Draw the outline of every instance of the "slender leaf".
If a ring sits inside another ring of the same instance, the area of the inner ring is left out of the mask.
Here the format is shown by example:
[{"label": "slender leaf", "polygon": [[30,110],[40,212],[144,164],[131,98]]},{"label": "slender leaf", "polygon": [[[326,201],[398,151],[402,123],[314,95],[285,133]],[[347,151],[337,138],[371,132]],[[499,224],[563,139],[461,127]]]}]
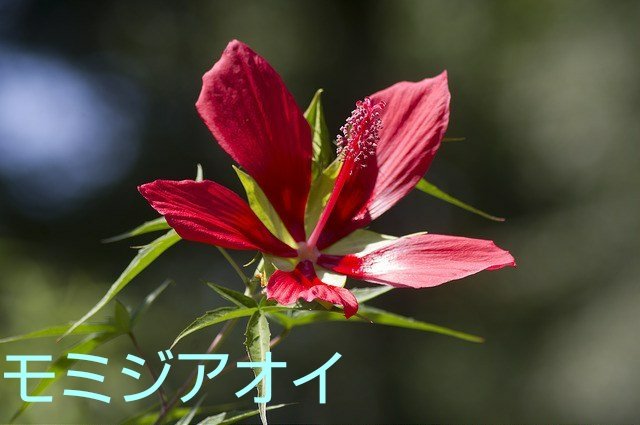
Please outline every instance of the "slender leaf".
[{"label": "slender leaf", "polygon": [[152,232],[160,231],[170,229],[169,225],[164,217],[160,217],[153,220],[148,221],[137,227],[129,231],[113,237],[108,238],[103,240],[104,243],[109,243],[119,241]]},{"label": "slender leaf", "polygon": [[269,313],[269,316],[280,323],[286,328],[291,328],[315,323],[326,322],[337,322],[370,323],[436,333],[472,342],[480,343],[485,340],[481,337],[444,327],[402,316],[379,309],[362,305],[360,305],[358,315],[348,319],[345,318],[343,312],[339,310],[328,311],[316,310],[298,310],[287,315],[279,311]]},{"label": "slender leaf", "polygon": [[[198,425],[230,425],[244,420],[260,414],[259,409],[258,409],[241,413],[228,418],[229,412],[225,412],[209,417],[198,423]],[[267,411],[281,408],[286,406],[289,404],[280,404],[266,408]]]},{"label": "slender leaf", "polygon": [[331,162],[335,156],[332,147],[328,128],[325,121],[323,108],[321,98],[323,90],[319,88],[316,92],[309,106],[304,114],[312,130],[312,145],[313,151],[312,172],[315,179]]},{"label": "slender leaf", "polygon": [[166,289],[174,282],[168,278],[157,288],[146,296],[144,301],[135,309],[131,315],[131,327],[133,328],[150,307],[164,291]]},{"label": "slender leaf", "polygon": [[180,236],[172,229],[164,235],[158,238],[149,244],[141,248],[136,256],[103,297],[94,307],[72,326],[61,338],[63,338],[71,333],[75,328],[83,323],[94,315],[110,301],[135,277],[165,251],[180,240]]},{"label": "slender leaf", "polygon": [[[102,333],[88,337],[66,350],[57,358],[53,362],[46,371],[53,372],[56,377],[49,379],[42,379],[34,389],[30,390],[30,395],[36,396],[41,394],[54,383],[67,374],[66,371],[72,367],[76,360],[66,358],[67,354],[71,352],[79,354],[88,354],[92,352],[98,347],[119,335],[119,333],[107,333]],[[25,401],[11,419],[10,422],[14,422],[32,403]]]},{"label": "slender leaf", "polygon": [[114,321],[119,330],[123,333],[128,333],[131,329],[131,317],[130,313],[128,309],[121,301],[116,299],[116,302],[114,308]]},{"label": "slender leaf", "polygon": [[[73,324],[73,322],[68,324],[54,326],[35,331],[20,335],[8,337],[0,339],[0,344],[33,339],[60,336],[66,333]],[[75,328],[71,333],[74,335],[84,335],[102,332],[116,332],[116,327],[110,323],[85,323]]]},{"label": "slender leaf", "polygon": [[255,313],[258,309],[257,307],[249,308],[223,307],[215,310],[206,312],[204,315],[198,318],[193,322],[178,335],[170,348],[172,348],[182,339],[188,335],[207,327],[233,319],[250,316]]},{"label": "slender leaf", "polygon": [[239,307],[249,307],[247,308],[257,307],[256,301],[252,298],[239,292],[230,289],[213,283],[207,283],[207,285],[217,292],[220,296],[229,301],[233,303]]},{"label": "slender leaf", "polygon": [[202,397],[190,411],[178,421],[177,421],[175,425],[189,425],[195,416],[199,411],[200,406],[204,400],[205,397]]},{"label": "slender leaf", "polygon": [[444,201],[490,220],[501,222],[505,221],[504,218],[495,216],[482,211],[457,199],[443,191],[423,178],[416,184],[416,189]]},{"label": "slender leaf", "polygon": [[[250,318],[248,322],[245,334],[246,338],[245,345],[250,362],[264,362],[270,349],[270,331],[268,321],[266,317],[261,310],[257,310]],[[262,424],[267,425],[266,410],[266,403],[259,403],[258,408]],[[265,394],[265,379],[263,378],[256,386],[259,398]],[[261,368],[252,368],[256,377],[261,373]]]}]

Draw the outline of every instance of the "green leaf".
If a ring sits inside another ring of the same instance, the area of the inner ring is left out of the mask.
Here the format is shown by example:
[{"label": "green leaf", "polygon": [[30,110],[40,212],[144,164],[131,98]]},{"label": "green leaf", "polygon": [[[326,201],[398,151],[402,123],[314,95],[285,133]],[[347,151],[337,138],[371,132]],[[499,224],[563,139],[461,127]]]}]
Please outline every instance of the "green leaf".
[{"label": "green leaf", "polygon": [[331,255],[365,254],[381,247],[397,239],[397,237],[378,233],[370,230],[358,229],[329,247],[323,250],[323,253]]},{"label": "green leaf", "polygon": [[[198,425],[230,425],[249,418],[260,414],[260,409],[249,411],[237,414],[237,415],[227,418],[228,412],[225,412],[209,417],[198,423]],[[266,408],[267,411],[281,408],[286,406],[289,404],[280,404]]]},{"label": "green leaf", "polygon": [[[258,310],[253,313],[248,322],[245,334],[246,338],[245,345],[250,362],[264,362],[270,349],[270,331],[267,318],[261,310]],[[261,402],[258,406],[262,424],[267,425],[266,410],[266,404]],[[256,387],[259,397],[264,395],[265,391],[265,378],[258,383]],[[262,368],[254,368],[253,370],[256,377],[260,374]]]},{"label": "green leaf", "polygon": [[239,307],[248,307],[250,308],[257,307],[256,301],[252,298],[239,292],[230,289],[213,283],[207,283],[207,285],[217,292],[220,296],[229,301],[233,303]]},{"label": "green leaf", "polygon": [[131,315],[131,328],[135,327],[140,318],[144,315],[149,308],[164,291],[166,289],[174,282],[168,278],[157,288],[146,296],[144,301],[135,309]]},{"label": "green leaf", "polygon": [[105,239],[101,242],[108,243],[115,242],[148,233],[170,229],[170,227],[163,216],[158,218],[153,220],[148,221],[137,227],[129,231],[119,235]]},{"label": "green leaf", "polygon": [[[57,358],[56,358],[46,371],[55,373],[55,377],[50,379],[42,379],[34,389],[30,390],[29,394],[35,396],[42,394],[50,386],[61,378],[66,375],[66,371],[74,365],[77,360],[67,359],[67,354],[71,352],[79,354],[88,354],[92,352],[98,347],[119,335],[118,333],[102,333],[87,338],[74,345],[70,348],[66,350]],[[9,422],[14,422],[32,403],[24,402]]]},{"label": "green leaf", "polygon": [[464,137],[445,137],[444,139],[443,137],[443,142],[457,142],[464,141],[467,139]]},{"label": "green leaf", "polygon": [[75,328],[83,323],[94,315],[110,301],[135,277],[165,251],[181,239],[179,235],[173,230],[171,230],[164,235],[158,238],[149,244],[141,248],[136,256],[103,297],[94,307],[73,325],[70,328],[61,338],[63,338],[71,333]]},{"label": "green leaf", "polygon": [[194,406],[189,412],[178,421],[177,421],[175,425],[189,425],[195,416],[199,411],[200,406],[202,403],[205,397],[202,397]]},{"label": "green leaf", "polygon": [[[54,326],[35,331],[20,335],[8,337],[0,339],[0,344],[33,339],[59,336],[65,334],[74,323],[70,323],[68,324]],[[113,324],[107,323],[88,323],[77,326],[70,334],[77,335],[83,335],[101,332],[115,332],[116,328]]]},{"label": "green leaf", "polygon": [[325,121],[321,98],[323,90],[319,88],[316,92],[309,106],[304,114],[312,130],[312,143],[313,151],[312,172],[314,180],[329,165],[334,158],[334,153],[332,147],[328,128]]},{"label": "green leaf", "polygon": [[255,313],[258,309],[257,307],[249,308],[223,307],[209,312],[207,312],[202,316],[198,318],[193,322],[178,335],[170,348],[172,348],[182,339],[188,335],[207,327],[233,319],[250,316]]},{"label": "green leaf", "polygon": [[246,192],[250,207],[257,216],[272,234],[282,241],[293,247],[297,246],[294,239],[293,239],[267,197],[254,179],[248,174],[244,172],[237,167],[233,166]]},{"label": "green leaf", "polygon": [[416,330],[435,333],[460,339],[471,342],[480,343],[485,340],[481,337],[444,327],[402,316],[379,309],[362,305],[361,304],[357,315],[347,320],[342,311],[335,310],[331,311],[311,310],[304,311],[302,310],[295,311],[288,315],[278,312],[270,313],[270,316],[279,322],[286,328],[291,328],[315,323],[326,322],[335,322],[370,323]]},{"label": "green leaf", "polygon": [[317,222],[329,199],[342,165],[342,161],[336,159],[315,178],[312,182],[305,214],[305,227],[307,234],[311,234],[314,229]]},{"label": "green leaf", "polygon": [[119,300],[116,300],[114,310],[114,322],[118,328],[122,333],[128,333],[131,328],[131,316],[129,311],[125,305]]},{"label": "green leaf", "polygon": [[361,288],[357,288],[349,289],[356,298],[360,304],[364,303],[392,290],[394,288],[390,286],[377,286],[373,287]]},{"label": "green leaf", "polygon": [[444,192],[434,185],[430,183],[423,178],[416,184],[416,189],[444,201],[461,208],[490,220],[501,222],[505,221],[504,218],[491,215],[465,203]]}]

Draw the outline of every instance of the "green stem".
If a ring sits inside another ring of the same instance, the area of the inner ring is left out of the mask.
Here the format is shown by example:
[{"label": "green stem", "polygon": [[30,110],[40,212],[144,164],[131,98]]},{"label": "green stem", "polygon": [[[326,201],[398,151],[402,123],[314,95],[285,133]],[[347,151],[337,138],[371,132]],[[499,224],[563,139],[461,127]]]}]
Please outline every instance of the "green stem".
[{"label": "green stem", "polygon": [[220,252],[233,268],[236,272],[244,284],[248,287],[250,286],[250,282],[249,278],[245,275],[242,269],[228,253],[225,249],[221,247],[217,247]]},{"label": "green stem", "polygon": [[[135,336],[131,330],[128,334],[138,354],[141,358],[145,359],[145,356]],[[166,396],[161,385],[157,392],[163,409],[166,409],[167,405]],[[158,379],[157,375],[148,361],[145,361],[148,370],[150,375],[154,382]]]}]

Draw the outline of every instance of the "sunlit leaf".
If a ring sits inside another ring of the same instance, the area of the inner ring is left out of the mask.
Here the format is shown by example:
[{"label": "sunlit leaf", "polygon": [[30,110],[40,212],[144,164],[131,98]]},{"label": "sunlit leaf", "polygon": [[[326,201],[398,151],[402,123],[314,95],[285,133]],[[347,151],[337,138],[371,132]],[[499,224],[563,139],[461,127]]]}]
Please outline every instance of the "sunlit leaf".
[{"label": "sunlit leaf", "polygon": [[504,218],[491,215],[461,201],[443,191],[423,178],[416,184],[416,189],[444,201],[461,208],[490,220],[502,222],[506,220]]},{"label": "sunlit leaf", "polygon": [[[8,337],[0,339],[0,344],[47,337],[55,337],[63,335],[70,329],[74,322],[63,325],[58,325],[27,333],[20,335]],[[75,328],[71,333],[73,335],[84,335],[102,332],[116,332],[116,327],[110,323],[85,323]]]},{"label": "sunlit leaf", "polygon": [[182,339],[188,335],[207,327],[233,319],[250,316],[259,309],[257,307],[249,308],[223,307],[209,312],[207,312],[202,316],[198,318],[193,322],[178,335],[174,341],[171,347],[172,348]]},{"label": "sunlit leaf", "polygon": [[[256,410],[249,411],[237,414],[233,416],[229,416],[229,412],[225,412],[209,417],[198,423],[198,425],[230,425],[244,420],[260,414],[260,412],[257,408]],[[267,411],[281,408],[286,406],[289,404],[280,404],[278,405],[274,405],[266,408]]]},{"label": "sunlit leaf", "polygon": [[291,236],[287,229],[269,200],[257,183],[250,175],[244,172],[237,167],[233,166],[246,192],[250,207],[256,215],[273,235],[282,241],[292,246],[296,246],[295,241]]},{"label": "sunlit leaf", "polygon": [[191,409],[188,413],[178,420],[175,425],[189,425],[193,419],[199,411],[200,406],[204,400],[203,396]]},{"label": "sunlit leaf", "polygon": [[[270,331],[267,318],[261,310],[258,310],[253,313],[248,322],[245,334],[246,338],[245,345],[250,362],[264,362],[270,349]],[[266,410],[266,403],[259,403],[258,406],[261,420],[263,425],[267,425]],[[256,386],[257,392],[259,397],[263,396],[266,390],[264,378]],[[254,368],[253,370],[256,377],[261,373],[261,368]]]},{"label": "sunlit leaf", "polygon": [[173,230],[170,231],[139,250],[136,256],[103,297],[96,305],[70,328],[62,337],[69,335],[75,328],[83,323],[94,315],[110,301],[135,277],[165,251],[181,239],[179,235]]},{"label": "sunlit leaf", "polygon": [[233,303],[239,307],[257,307],[256,301],[252,298],[244,294],[216,284],[212,283],[207,283],[207,285],[217,292],[220,296],[229,301]]},{"label": "sunlit leaf", "polygon": [[157,288],[146,296],[143,302],[139,305],[136,308],[131,315],[131,326],[132,328],[136,325],[139,320],[146,312],[149,308],[157,299],[174,281],[167,279]]},{"label": "sunlit leaf", "polygon": [[313,177],[316,178],[331,162],[335,156],[333,147],[332,147],[328,128],[325,121],[323,108],[321,98],[323,90],[319,88],[316,92],[309,106],[304,114],[311,128],[312,134],[313,153],[312,170]]},{"label": "sunlit leaf", "polygon": [[169,225],[164,217],[160,217],[153,220],[148,221],[137,227],[129,231],[119,235],[102,240],[105,243],[109,243],[118,241],[130,238],[144,234],[152,232],[160,231],[170,229]]}]

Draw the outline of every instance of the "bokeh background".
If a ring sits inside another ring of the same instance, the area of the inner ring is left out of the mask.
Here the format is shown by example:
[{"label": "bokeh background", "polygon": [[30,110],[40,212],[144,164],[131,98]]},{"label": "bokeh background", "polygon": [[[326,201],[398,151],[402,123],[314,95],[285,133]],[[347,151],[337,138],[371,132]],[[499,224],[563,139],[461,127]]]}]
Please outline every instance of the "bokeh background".
[{"label": "bokeh background", "polygon": [[[281,74],[303,109],[317,88],[322,87],[329,126],[335,134],[356,100],[400,80],[417,80],[448,69],[452,94],[451,137],[466,137],[466,141],[444,144],[427,176],[433,183],[464,200],[508,219],[496,224],[415,192],[375,223],[372,228],[397,235],[423,230],[493,239],[515,255],[519,268],[477,275],[442,287],[419,291],[396,291],[374,300],[373,305],[487,337],[481,346],[432,334],[361,324],[326,324],[297,329],[274,353],[289,363],[289,368],[275,376],[274,401],[298,403],[270,414],[272,422],[372,423],[419,422],[636,422],[640,416],[639,257],[640,227],[639,167],[640,105],[640,3],[631,1],[276,1],[194,2],[1,0],[0,9],[0,337],[77,319],[102,295],[134,254],[127,243],[103,245],[100,240],[156,216],[137,192],[136,185],[159,178],[193,178],[196,163],[202,163],[206,177],[241,191],[227,155],[217,146],[194,110],[202,74],[213,65],[230,38],[242,39],[267,58]],[[181,242],[129,285],[121,299],[134,305],[168,276],[176,281],[141,323],[139,339],[149,354],[165,347],[195,316],[222,303],[202,282],[206,280],[242,287],[214,247]],[[49,390],[55,403],[33,406],[21,420],[30,423],[116,422],[141,409],[146,403],[123,403],[121,394],[141,390],[146,382],[127,381],[117,375],[131,344],[117,340],[97,351],[113,359],[104,386],[91,388],[115,396],[111,405],[62,397],[63,381]],[[327,406],[319,406],[315,384],[294,388],[290,381],[318,367],[337,350],[344,358],[329,371]],[[237,401],[233,393],[251,379],[251,372],[240,370],[208,385],[206,405]],[[0,346],[2,370],[7,370],[4,354],[60,352],[60,344],[44,341]],[[20,404],[17,381],[0,380],[0,421],[5,421]],[[189,338],[180,350],[203,351],[216,329]],[[239,328],[224,350],[240,354],[242,335]],[[186,375],[185,370],[169,378],[174,389]]]}]

